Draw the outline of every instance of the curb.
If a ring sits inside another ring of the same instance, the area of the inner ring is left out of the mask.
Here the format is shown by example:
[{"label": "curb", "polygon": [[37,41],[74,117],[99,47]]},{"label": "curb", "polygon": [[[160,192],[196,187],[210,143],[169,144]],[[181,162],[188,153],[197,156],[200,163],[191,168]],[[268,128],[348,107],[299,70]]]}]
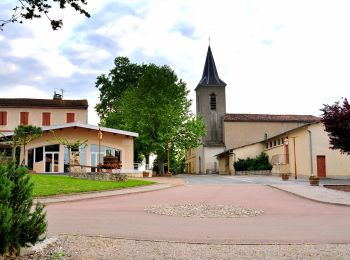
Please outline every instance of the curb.
[{"label": "curb", "polygon": [[285,192],[301,198],[306,199],[311,201],[320,203],[324,204],[340,206],[350,207],[350,205],[348,204],[339,203],[335,202],[331,202],[327,201],[319,200],[312,198],[296,193],[271,185],[266,185],[269,187]]}]

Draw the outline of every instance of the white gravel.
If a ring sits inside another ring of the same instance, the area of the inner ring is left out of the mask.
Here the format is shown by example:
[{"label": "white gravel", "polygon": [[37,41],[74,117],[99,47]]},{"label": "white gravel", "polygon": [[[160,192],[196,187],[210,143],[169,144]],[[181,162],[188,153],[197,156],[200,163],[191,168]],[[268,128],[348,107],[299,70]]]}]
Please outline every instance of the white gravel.
[{"label": "white gravel", "polygon": [[92,237],[76,236],[70,235],[68,236],[60,236],[56,241],[45,248],[35,253],[23,255],[17,259],[35,259],[39,260],[46,259],[130,259],[136,260],[159,259],[253,259],[327,259],[331,260],[344,259],[350,259],[350,244],[328,244],[316,245],[312,244],[300,245],[295,244],[291,245],[224,245],[196,244],[165,242],[139,241],[132,240]]},{"label": "white gravel", "polygon": [[198,204],[177,204],[175,205],[158,205],[146,207],[144,210],[150,213],[158,214],[162,215],[182,217],[189,217],[212,218],[228,218],[247,217],[251,217],[260,215],[265,212],[262,210],[251,208],[245,208],[229,205],[220,205]]}]

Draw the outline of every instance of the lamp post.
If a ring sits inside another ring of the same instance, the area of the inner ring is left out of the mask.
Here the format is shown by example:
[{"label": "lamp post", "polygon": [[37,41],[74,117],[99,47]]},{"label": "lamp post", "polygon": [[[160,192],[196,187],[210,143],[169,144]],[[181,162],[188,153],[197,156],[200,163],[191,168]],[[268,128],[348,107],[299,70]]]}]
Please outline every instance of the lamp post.
[{"label": "lamp post", "polygon": [[297,137],[290,137],[293,138],[294,155],[294,161],[295,175],[295,179],[297,179],[297,167],[296,152],[296,147],[295,138]]},{"label": "lamp post", "polygon": [[101,155],[100,157],[101,153],[101,142],[103,135],[100,128],[99,127],[98,136],[98,172],[101,172]]},{"label": "lamp post", "polygon": [[171,144],[169,141],[168,146],[168,169],[167,176],[171,176],[170,165],[170,150]]}]

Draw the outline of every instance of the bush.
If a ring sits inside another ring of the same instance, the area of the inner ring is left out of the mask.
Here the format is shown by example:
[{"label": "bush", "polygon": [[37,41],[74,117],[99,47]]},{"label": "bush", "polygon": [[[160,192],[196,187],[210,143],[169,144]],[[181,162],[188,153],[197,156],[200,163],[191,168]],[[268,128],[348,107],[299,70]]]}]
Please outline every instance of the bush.
[{"label": "bush", "polygon": [[27,168],[16,166],[15,162],[4,162],[0,164],[0,255],[10,254],[9,255],[19,254],[21,247],[26,247],[34,244],[39,241],[42,241],[42,236],[46,231],[47,226],[46,219],[46,215],[43,211],[44,206],[41,204],[37,204],[35,210],[31,212],[33,184],[30,180]]},{"label": "bush", "polygon": [[255,158],[248,158],[244,160],[245,159],[238,159],[238,161],[234,163],[234,167],[236,171],[247,171],[266,170],[270,170],[272,169],[272,165],[269,162],[269,160],[268,155],[262,152],[262,153]]}]

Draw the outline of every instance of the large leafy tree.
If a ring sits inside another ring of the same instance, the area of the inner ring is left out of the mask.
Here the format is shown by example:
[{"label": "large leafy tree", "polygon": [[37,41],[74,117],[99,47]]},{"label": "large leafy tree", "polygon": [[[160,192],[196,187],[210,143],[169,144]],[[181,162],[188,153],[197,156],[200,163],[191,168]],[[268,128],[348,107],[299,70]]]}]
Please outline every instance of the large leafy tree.
[{"label": "large leafy tree", "polygon": [[86,17],[90,17],[90,15],[84,8],[87,4],[87,0],[18,0],[17,5],[13,8],[13,12],[11,18],[3,20],[0,19],[0,30],[2,30],[5,25],[12,22],[13,23],[17,22],[22,24],[24,20],[29,19],[42,18],[40,17],[45,16],[50,22],[51,26],[53,30],[57,30],[63,26],[63,19],[52,19],[49,15],[50,11],[54,6],[58,6],[61,10],[69,6],[76,10],[78,12],[86,16]]},{"label": "large leafy tree", "polygon": [[42,128],[31,125],[20,125],[16,127],[14,131],[13,142],[14,143],[18,145],[23,146],[23,159],[20,165],[24,165],[25,159],[25,153],[26,145],[35,139],[41,136],[42,134]]},{"label": "large leafy tree", "polygon": [[187,99],[188,91],[184,82],[180,80],[171,68],[167,66],[157,66],[153,64],[147,65],[138,65],[140,74],[133,84],[128,85],[122,92],[119,98],[115,100],[111,103],[111,107],[103,119],[103,123],[107,126],[138,132],[141,135],[136,139],[137,147],[147,156],[150,152],[157,154],[159,172],[164,174],[164,160],[167,154],[167,149],[168,143],[171,143],[172,151],[177,152],[191,147],[195,147],[199,145],[199,140],[205,133],[203,120],[194,116],[190,111],[191,101]]},{"label": "large leafy tree", "polygon": [[350,154],[350,105],[347,99],[345,98],[342,103],[336,102],[332,105],[326,105],[320,110],[324,113],[321,116],[321,120],[323,123],[330,139],[330,149],[336,149],[341,151],[341,153]]}]

